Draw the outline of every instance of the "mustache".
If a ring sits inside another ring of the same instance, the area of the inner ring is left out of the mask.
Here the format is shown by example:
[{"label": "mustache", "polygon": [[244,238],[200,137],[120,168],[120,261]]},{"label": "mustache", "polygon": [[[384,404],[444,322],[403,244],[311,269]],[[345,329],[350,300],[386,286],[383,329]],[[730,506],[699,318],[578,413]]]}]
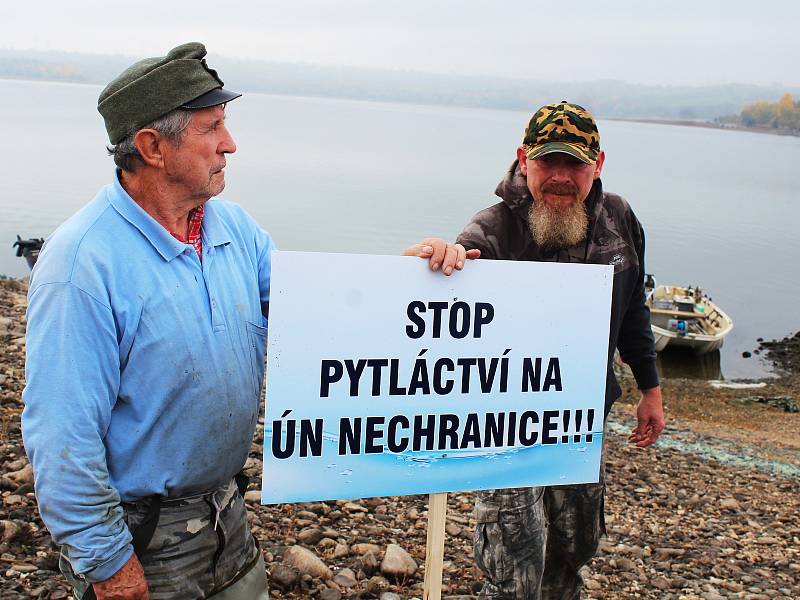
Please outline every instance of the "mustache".
[{"label": "mustache", "polygon": [[578,191],[577,187],[573,184],[569,183],[550,183],[542,186],[542,192],[560,195],[576,195]]}]

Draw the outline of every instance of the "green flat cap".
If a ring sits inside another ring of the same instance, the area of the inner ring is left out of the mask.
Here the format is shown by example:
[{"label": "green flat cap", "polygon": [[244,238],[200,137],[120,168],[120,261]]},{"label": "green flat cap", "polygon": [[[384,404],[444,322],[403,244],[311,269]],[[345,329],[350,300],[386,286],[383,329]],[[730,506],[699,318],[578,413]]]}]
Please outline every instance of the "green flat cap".
[{"label": "green flat cap", "polygon": [[222,89],[224,84],[215,71],[208,67],[205,60],[206,50],[202,43],[190,42],[172,49],[166,56],[143,59],[125,70],[105,87],[98,98],[98,110],[103,117],[110,142],[115,145],[132,132],[177,108],[203,108],[225,103],[242,95]]}]

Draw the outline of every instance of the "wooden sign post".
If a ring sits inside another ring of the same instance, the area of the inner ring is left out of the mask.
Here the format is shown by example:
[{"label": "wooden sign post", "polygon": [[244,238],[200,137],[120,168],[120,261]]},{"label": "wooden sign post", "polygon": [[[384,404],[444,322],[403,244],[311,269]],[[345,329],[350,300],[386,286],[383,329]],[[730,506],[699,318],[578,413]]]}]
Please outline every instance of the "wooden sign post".
[{"label": "wooden sign post", "polygon": [[426,552],[426,561],[423,600],[441,600],[445,533],[447,502],[447,493],[429,494],[428,520]]}]

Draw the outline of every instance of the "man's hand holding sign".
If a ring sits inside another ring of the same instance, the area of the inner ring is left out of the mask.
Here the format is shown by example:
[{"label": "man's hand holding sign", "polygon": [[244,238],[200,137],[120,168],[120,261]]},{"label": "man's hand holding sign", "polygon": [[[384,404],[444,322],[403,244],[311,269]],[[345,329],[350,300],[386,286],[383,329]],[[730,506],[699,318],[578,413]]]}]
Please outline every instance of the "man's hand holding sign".
[{"label": "man's hand holding sign", "polygon": [[443,274],[449,276],[456,270],[462,270],[465,265],[465,261],[479,258],[481,253],[479,249],[466,250],[462,244],[451,244],[441,238],[427,238],[409,247],[401,255],[406,256],[415,256],[428,259],[431,271],[441,270]]}]

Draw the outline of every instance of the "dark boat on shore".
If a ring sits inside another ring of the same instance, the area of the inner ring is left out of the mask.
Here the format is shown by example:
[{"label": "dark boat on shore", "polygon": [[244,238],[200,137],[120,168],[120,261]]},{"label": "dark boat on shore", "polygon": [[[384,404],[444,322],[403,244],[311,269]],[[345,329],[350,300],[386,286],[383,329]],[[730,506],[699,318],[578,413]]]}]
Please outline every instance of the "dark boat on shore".
[{"label": "dark boat on shore", "polygon": [[24,257],[30,269],[32,270],[38,258],[44,239],[40,238],[22,239],[17,234],[17,239],[12,246],[16,248],[16,257]]}]

